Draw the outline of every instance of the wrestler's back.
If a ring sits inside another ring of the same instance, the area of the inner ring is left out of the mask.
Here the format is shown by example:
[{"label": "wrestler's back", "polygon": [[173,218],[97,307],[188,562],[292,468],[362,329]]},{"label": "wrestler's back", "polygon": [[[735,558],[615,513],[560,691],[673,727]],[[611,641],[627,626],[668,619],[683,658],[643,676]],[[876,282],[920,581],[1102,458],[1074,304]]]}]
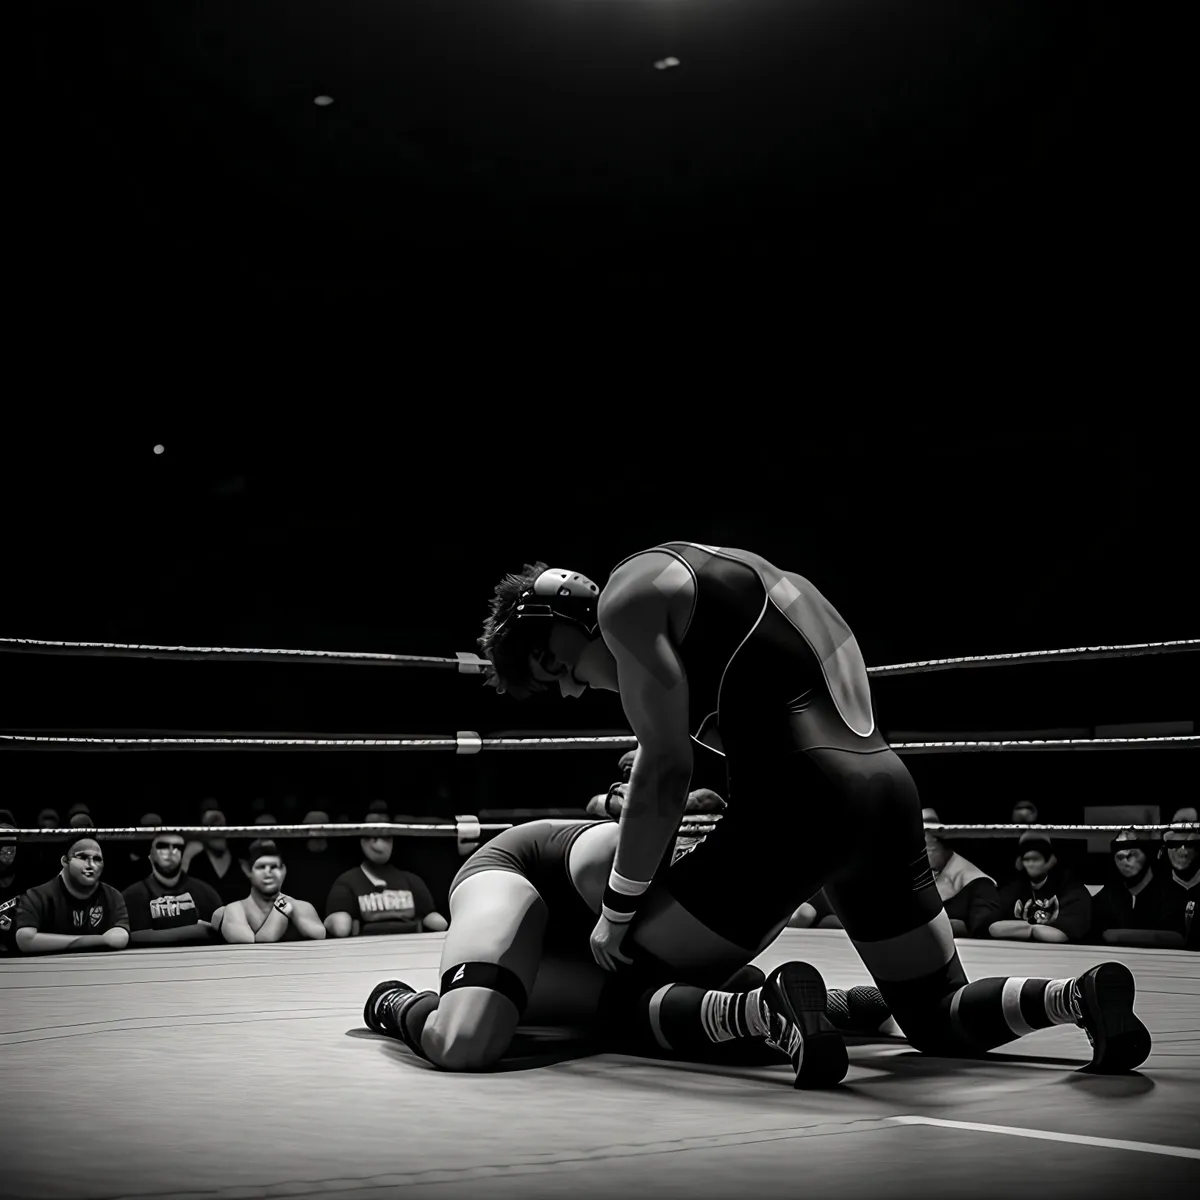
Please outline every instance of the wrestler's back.
[{"label": "wrestler's back", "polygon": [[875,726],[865,663],[853,634],[836,609],[812,583],[797,573],[782,570],[761,556],[745,550],[672,541],[628,557],[616,569],[644,557],[649,566],[666,556],[682,564],[690,575],[691,609],[682,629],[672,628],[689,684],[691,735],[698,741],[728,750],[731,744],[783,752],[821,746],[870,751],[885,745]]}]

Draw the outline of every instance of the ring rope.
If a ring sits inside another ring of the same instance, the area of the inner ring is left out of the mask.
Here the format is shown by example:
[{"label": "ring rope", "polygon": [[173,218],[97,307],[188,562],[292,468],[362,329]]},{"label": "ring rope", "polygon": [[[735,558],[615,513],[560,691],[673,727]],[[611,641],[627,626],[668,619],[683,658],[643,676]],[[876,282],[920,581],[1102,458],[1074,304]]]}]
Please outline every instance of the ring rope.
[{"label": "ring rope", "polygon": [[[205,751],[233,749],[267,751],[319,750],[328,751],[368,750],[385,751],[452,751],[463,756],[488,751],[527,751],[573,749],[637,749],[637,739],[630,735],[483,738],[472,731],[461,731],[454,737],[305,738],[263,737],[105,737],[0,733],[0,744],[19,749],[63,749],[75,751],[143,751],[166,750]],[[1137,737],[928,741],[891,744],[891,749],[902,755],[1013,751],[1091,751],[1125,749],[1195,748],[1200,746],[1200,734]]]},{"label": "ring rope", "polygon": [[[87,837],[108,840],[150,840],[165,833],[201,840],[222,837],[246,839],[278,838],[361,837],[409,836],[416,837],[462,837],[465,830],[494,834],[513,828],[512,823],[480,823],[474,816],[458,816],[455,824],[441,823],[298,824],[294,825],[204,826],[167,825],[142,827],[82,827],[5,830],[5,840],[46,841]],[[998,838],[1036,832],[1071,837],[1131,830],[1141,833],[1200,832],[1200,822],[1177,822],[1165,824],[1091,824],[1067,825],[981,824],[977,825],[925,823],[924,828],[929,832],[950,835]],[[681,836],[711,834],[721,814],[686,814],[679,832]],[[591,818],[580,816],[576,820],[586,821]]]},{"label": "ring rope", "polygon": [[[162,659],[229,661],[257,661],[400,666],[455,670],[462,674],[481,674],[489,662],[470,651],[457,652],[455,658],[370,652],[341,652],[313,650],[168,646],[98,642],[76,642],[23,638],[0,638],[0,652],[82,656],[100,656]],[[1042,661],[1077,661],[1165,654],[1200,650],[1200,638],[1154,642],[942,658],[867,668],[868,674],[883,677],[918,674],[959,668],[1023,664]]]}]

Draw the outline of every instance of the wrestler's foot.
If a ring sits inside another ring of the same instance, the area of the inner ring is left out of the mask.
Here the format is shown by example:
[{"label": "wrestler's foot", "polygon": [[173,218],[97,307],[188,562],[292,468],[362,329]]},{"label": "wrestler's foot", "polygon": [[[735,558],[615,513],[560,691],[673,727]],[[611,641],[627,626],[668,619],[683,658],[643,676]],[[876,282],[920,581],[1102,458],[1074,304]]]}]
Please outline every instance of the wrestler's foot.
[{"label": "wrestler's foot", "polygon": [[404,996],[414,994],[414,989],[400,980],[388,980],[376,985],[367,1000],[363,1016],[365,1025],[374,1032],[397,1037],[398,1027],[394,1011],[395,1002]]},{"label": "wrestler's foot", "polygon": [[1107,962],[1093,968],[1075,980],[1071,1003],[1076,1022],[1086,1033],[1093,1049],[1093,1059],[1082,1071],[1100,1074],[1118,1074],[1131,1072],[1143,1063],[1151,1052],[1151,1038],[1148,1030],[1133,1012],[1136,984],[1131,971],[1121,962]]},{"label": "wrestler's foot", "polygon": [[819,972],[807,963],[788,962],[777,968],[768,976],[761,993],[772,1030],[766,1041],[787,1053],[795,1071],[795,1088],[817,1088],[834,1086],[843,1079],[848,1069],[848,1058],[842,1037],[826,1016],[827,996],[824,982]]}]

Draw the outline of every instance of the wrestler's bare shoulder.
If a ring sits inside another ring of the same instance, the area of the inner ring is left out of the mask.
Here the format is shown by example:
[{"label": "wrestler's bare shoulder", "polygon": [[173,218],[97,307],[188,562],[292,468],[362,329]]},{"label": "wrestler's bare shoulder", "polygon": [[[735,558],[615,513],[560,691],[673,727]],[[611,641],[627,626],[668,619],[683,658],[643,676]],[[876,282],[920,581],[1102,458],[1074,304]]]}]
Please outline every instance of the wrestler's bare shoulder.
[{"label": "wrestler's bare shoulder", "polygon": [[696,596],[696,583],[692,569],[677,556],[665,550],[652,549],[627,558],[614,570],[601,593],[598,604],[598,612],[602,627],[633,613],[664,612],[668,615],[673,632],[680,636],[687,625]]}]

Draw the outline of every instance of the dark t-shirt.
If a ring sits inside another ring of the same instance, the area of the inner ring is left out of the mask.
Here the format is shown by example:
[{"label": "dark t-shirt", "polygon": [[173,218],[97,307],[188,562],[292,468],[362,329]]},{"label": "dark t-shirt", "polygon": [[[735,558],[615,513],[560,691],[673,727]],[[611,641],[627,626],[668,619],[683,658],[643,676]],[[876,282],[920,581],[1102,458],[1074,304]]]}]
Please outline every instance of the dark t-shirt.
[{"label": "dark t-shirt", "polygon": [[223,876],[218,875],[205,849],[201,849],[191,860],[187,867],[187,873],[190,879],[208,883],[216,892],[224,905],[245,898],[250,888],[249,879],[241,867],[234,846],[228,869]]},{"label": "dark t-shirt", "polygon": [[51,933],[70,936],[99,935],[114,927],[130,929],[126,905],[120,893],[102,881],[88,899],[79,899],[69,893],[60,875],[48,882],[28,889],[22,896],[17,907],[15,929],[30,928],[42,933]]},{"label": "dark t-shirt", "polygon": [[211,921],[214,911],[223,905],[220,896],[211,886],[184,873],[174,887],[168,888],[152,875],[129,886],[122,894],[127,907],[131,931],[162,930],[196,925],[200,921]]},{"label": "dark t-shirt", "polygon": [[1028,876],[1024,874],[1000,890],[1001,913],[998,920],[1024,920],[1031,924],[1055,926],[1072,941],[1083,941],[1088,935],[1092,918],[1092,901],[1086,887],[1060,866],[1051,869],[1040,888],[1034,889]]},{"label": "dark t-shirt", "polygon": [[15,934],[16,926],[15,922],[17,906],[23,890],[20,872],[16,872],[8,881],[0,880],[0,955],[16,953]]},{"label": "dark t-shirt", "polygon": [[943,904],[948,917],[959,920],[966,926],[968,937],[987,938],[991,924],[1004,918],[1000,895],[995,883],[990,877],[979,875],[968,882],[952,897]]},{"label": "dark t-shirt", "polygon": [[372,863],[369,869],[383,884],[377,884],[368,877],[361,865],[339,876],[330,891],[326,904],[325,916],[344,911],[363,925],[360,932],[367,933],[370,926],[377,926],[374,931],[403,932],[421,932],[423,918],[435,910],[433,899],[424,881],[418,876],[387,864],[379,867]]}]

